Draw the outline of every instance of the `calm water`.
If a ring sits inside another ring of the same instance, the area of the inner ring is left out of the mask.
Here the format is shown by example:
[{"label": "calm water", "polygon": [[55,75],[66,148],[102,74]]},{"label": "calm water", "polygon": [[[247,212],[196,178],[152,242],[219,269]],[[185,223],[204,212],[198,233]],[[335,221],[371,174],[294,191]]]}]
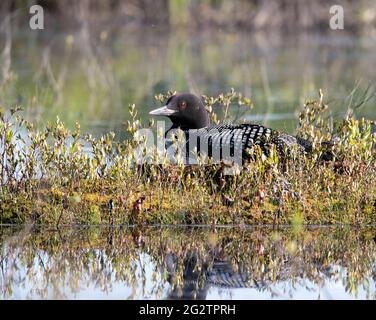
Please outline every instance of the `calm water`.
[{"label": "calm water", "polygon": [[[233,87],[254,101],[256,108],[250,111],[239,110],[235,106],[232,111],[233,121],[245,120],[267,125],[277,129],[293,132],[297,125],[296,113],[306,99],[317,98],[319,88],[323,89],[331,108],[327,116],[342,117],[346,114],[348,106],[355,106],[362,99],[369,84],[376,82],[376,39],[338,32],[329,32],[325,36],[313,33],[288,35],[284,34],[249,32],[226,33],[221,30],[207,31],[197,34],[186,32],[154,33],[149,30],[95,30],[83,29],[35,32],[28,30],[14,30],[12,35],[9,69],[5,68],[8,79],[0,88],[0,104],[7,108],[18,104],[24,106],[26,117],[43,125],[48,120],[55,120],[57,115],[73,130],[76,119],[81,122],[83,131],[98,135],[110,130],[115,131],[119,138],[125,138],[124,122],[128,119],[128,104],[136,103],[139,116],[147,123],[149,117],[148,112],[155,106],[154,95],[168,90],[189,91],[199,94],[216,95]],[[358,116],[376,119],[376,100],[372,99],[354,112]],[[7,40],[4,34],[0,32],[0,39]],[[350,94],[356,88],[355,94]]]},{"label": "calm water", "polygon": [[168,298],[233,299],[376,299],[376,229],[371,228],[358,230],[345,227],[279,228],[257,227],[245,229],[233,228],[221,228],[213,229],[204,227],[188,228],[179,227],[111,228],[70,228],[59,230],[34,230],[28,227],[18,228],[1,226],[0,231],[0,299],[164,299]]}]

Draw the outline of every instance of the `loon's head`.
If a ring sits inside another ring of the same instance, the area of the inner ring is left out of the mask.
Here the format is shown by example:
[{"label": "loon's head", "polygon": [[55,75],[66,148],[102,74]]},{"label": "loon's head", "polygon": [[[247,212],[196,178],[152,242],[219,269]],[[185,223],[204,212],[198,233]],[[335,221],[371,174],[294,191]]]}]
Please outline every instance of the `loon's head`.
[{"label": "loon's head", "polygon": [[166,116],[170,118],[173,124],[172,128],[179,128],[183,130],[192,129],[198,129],[206,127],[209,125],[209,117],[205,107],[201,99],[194,94],[186,93],[181,93],[170,97],[167,101],[166,105],[162,107],[155,109],[148,114],[153,115]]}]

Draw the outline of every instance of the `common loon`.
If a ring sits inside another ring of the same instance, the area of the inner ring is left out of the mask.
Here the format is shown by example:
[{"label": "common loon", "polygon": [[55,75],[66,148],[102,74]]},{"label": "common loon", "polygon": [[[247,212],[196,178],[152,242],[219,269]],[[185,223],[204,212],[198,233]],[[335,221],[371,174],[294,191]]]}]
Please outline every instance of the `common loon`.
[{"label": "common loon", "polygon": [[276,145],[278,151],[280,155],[285,155],[285,151],[295,147],[300,151],[310,153],[312,150],[312,144],[308,141],[298,137],[279,132],[261,125],[251,124],[228,124],[210,125],[210,121],[208,113],[201,99],[195,95],[190,93],[181,93],[172,96],[168,99],[165,106],[153,110],[148,114],[158,116],[166,116],[170,118],[172,122],[171,128],[166,131],[165,136],[174,131],[173,129],[181,129],[185,134],[187,150],[186,158],[191,158],[193,153],[204,153],[210,158],[217,158],[214,160],[226,160],[231,157],[240,156],[241,162],[249,158],[248,149],[255,145],[259,145],[263,152],[267,153],[272,144]]}]

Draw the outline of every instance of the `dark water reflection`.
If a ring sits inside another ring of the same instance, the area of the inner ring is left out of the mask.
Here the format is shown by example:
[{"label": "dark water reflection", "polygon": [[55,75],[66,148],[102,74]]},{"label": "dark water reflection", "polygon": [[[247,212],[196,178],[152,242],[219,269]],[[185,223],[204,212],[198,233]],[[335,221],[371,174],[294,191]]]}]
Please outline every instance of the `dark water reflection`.
[{"label": "dark water reflection", "polygon": [[1,253],[0,298],[5,299],[172,299],[180,298],[227,299],[375,299],[376,259],[375,228],[357,230],[344,227],[294,228],[271,229],[266,227],[248,228],[219,228],[147,227],[139,229],[131,228],[68,228],[60,230],[36,230],[29,228],[22,229],[2,226],[0,230]]}]

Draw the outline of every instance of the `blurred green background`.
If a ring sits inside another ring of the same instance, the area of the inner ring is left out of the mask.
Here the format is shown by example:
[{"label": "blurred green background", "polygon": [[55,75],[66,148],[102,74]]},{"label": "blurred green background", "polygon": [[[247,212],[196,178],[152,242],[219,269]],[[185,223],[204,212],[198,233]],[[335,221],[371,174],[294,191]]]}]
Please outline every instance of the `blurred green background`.
[{"label": "blurred green background", "polygon": [[[99,135],[112,129],[120,138],[124,137],[124,123],[128,118],[128,104],[135,103],[140,116],[145,120],[149,118],[148,113],[156,103],[153,98],[155,94],[169,90],[190,91],[197,94],[216,95],[233,87],[252,99],[256,107],[245,115],[246,121],[264,124],[277,129],[293,132],[297,124],[296,112],[307,99],[317,98],[319,88],[323,89],[325,96],[331,107],[329,115],[343,117],[350,106],[355,106],[366,97],[370,99],[354,111],[357,117],[376,118],[376,102],[372,95],[376,78],[376,2],[367,0],[330,2],[317,0],[307,2],[296,0],[275,1],[249,0],[230,1],[226,0],[132,0],[128,1],[110,0],[50,1],[2,0],[0,6],[0,105],[7,109],[19,104],[24,108],[26,117],[40,125],[58,116],[72,129],[76,120],[80,121],[83,131]],[[329,25],[329,7],[337,3],[344,7],[345,30],[330,30]],[[29,26],[29,7],[35,3],[44,7],[44,30],[31,30]]]}]

